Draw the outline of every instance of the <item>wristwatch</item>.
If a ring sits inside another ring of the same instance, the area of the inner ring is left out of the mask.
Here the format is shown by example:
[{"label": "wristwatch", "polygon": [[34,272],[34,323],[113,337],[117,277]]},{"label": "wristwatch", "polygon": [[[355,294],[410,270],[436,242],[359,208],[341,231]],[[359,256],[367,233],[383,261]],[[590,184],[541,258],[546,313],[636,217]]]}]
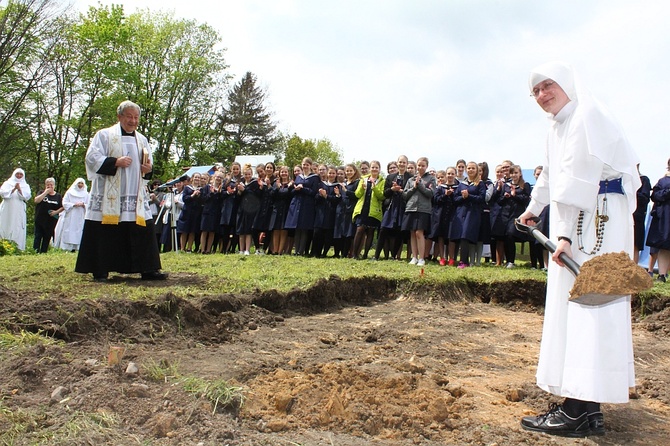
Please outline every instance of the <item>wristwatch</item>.
[{"label": "wristwatch", "polygon": [[558,239],[560,241],[564,240],[568,242],[571,246],[572,244],[572,240],[570,238],[563,236],[559,236]]}]

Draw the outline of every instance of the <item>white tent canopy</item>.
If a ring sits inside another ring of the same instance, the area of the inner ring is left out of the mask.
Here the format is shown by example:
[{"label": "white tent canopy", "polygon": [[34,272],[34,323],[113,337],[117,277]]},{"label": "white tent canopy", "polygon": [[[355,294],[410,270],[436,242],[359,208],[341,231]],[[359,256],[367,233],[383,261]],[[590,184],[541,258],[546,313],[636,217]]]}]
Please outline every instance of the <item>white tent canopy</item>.
[{"label": "white tent canopy", "polygon": [[235,161],[239,163],[243,166],[246,164],[249,164],[254,167],[260,164],[265,164],[269,162],[274,162],[276,156],[272,155],[251,155],[245,156],[239,155],[235,157]]},{"label": "white tent canopy", "polygon": [[208,165],[204,165],[206,166],[193,166],[188,169],[185,173],[190,178],[192,177],[194,173],[207,173],[211,175],[212,174],[216,171],[216,166]]},{"label": "white tent canopy", "polygon": [[[254,167],[260,164],[265,164],[269,162],[274,162],[276,156],[272,155],[251,155],[247,156],[239,155],[234,160],[242,165],[249,164]],[[211,175],[215,172],[220,164],[218,163],[214,165],[192,166],[184,173],[191,178],[194,173],[207,173]]]}]

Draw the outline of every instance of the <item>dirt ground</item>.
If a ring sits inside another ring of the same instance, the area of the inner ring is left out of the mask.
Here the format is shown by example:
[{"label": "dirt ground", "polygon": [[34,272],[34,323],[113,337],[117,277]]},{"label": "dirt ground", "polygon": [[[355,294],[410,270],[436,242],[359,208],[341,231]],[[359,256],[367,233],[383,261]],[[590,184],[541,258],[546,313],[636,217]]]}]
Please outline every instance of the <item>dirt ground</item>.
[{"label": "dirt ground", "polygon": [[[4,444],[133,445],[496,445],[522,444],[545,445],[670,445],[670,310],[663,299],[647,301],[643,317],[635,300],[634,336],[637,382],[629,405],[604,405],[607,435],[583,439],[566,439],[525,432],[519,426],[520,417],[545,410],[550,402],[558,401],[534,387],[534,376],[541,334],[543,283],[529,281],[498,286],[466,287],[426,291],[419,294],[397,295],[397,284],[383,279],[341,281],[334,276],[310,290],[283,294],[275,292],[247,296],[219,295],[186,301],[169,294],[171,283],[198,280],[192,276],[173,274],[168,281],[155,285],[157,300],[150,302],[132,302],[119,298],[90,302],[63,295],[44,300],[0,286],[0,324],[13,333],[42,330],[64,344],[32,347],[27,352],[0,351],[0,432],[9,432],[20,418],[29,427]],[[211,402],[187,392],[179,379],[152,380],[147,376],[148,364],[174,365],[182,376],[229,380],[245,390],[242,407],[216,408]],[[108,367],[109,346],[125,347],[120,367]],[[93,420],[93,427],[67,434],[77,420]],[[129,361],[139,364],[139,375],[124,373]],[[56,401],[50,396],[59,385],[65,389]]]}]

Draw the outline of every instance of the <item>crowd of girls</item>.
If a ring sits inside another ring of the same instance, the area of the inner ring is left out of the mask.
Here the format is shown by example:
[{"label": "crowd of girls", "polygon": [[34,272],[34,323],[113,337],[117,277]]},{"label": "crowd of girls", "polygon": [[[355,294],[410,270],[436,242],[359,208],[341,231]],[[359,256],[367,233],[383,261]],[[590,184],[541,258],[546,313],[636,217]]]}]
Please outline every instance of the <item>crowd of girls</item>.
[{"label": "crowd of girls", "polygon": [[[423,156],[412,162],[404,155],[386,165],[387,176],[382,175],[382,166],[378,161],[364,162],[337,167],[314,163],[310,158],[303,159],[301,165],[276,167],[272,162],[254,167],[233,162],[228,172],[223,168],[211,175],[197,173],[189,180],[175,184],[174,202],[178,211],[176,229],[180,250],[205,254],[220,253],[295,255],[318,257],[332,256],[337,257],[405,260],[414,265],[424,265],[429,260],[461,268],[480,264],[484,245],[490,245],[490,259],[497,265],[514,268],[517,242],[530,241],[515,229],[513,222],[524,210],[530,199],[530,188],[523,178],[521,168],[510,161],[503,161],[495,170],[495,179],[489,179],[489,164],[458,160],[456,166],[437,171],[429,168],[429,160]],[[530,243],[534,265],[544,266],[542,252]],[[165,224],[162,240],[165,249],[170,249],[166,233],[171,228]],[[377,241],[373,254],[369,257],[375,239]]]}]

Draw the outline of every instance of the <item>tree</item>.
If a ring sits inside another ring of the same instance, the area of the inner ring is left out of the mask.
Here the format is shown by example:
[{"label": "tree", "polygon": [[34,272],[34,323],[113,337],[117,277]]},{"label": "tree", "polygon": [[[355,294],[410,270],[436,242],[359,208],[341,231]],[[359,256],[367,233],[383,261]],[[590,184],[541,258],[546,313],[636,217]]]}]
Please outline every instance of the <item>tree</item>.
[{"label": "tree", "polygon": [[211,151],[216,141],[216,110],[221,108],[223,98],[220,92],[224,91],[229,77],[223,73],[226,68],[222,50],[216,48],[220,41],[220,36],[212,27],[189,20],[175,20],[171,14],[143,12],[130,15],[128,22],[134,32],[131,37],[132,50],[124,56],[126,71],[123,93],[142,107],[142,124],[140,128],[156,145],[154,156],[155,172],[161,174],[167,170],[175,157],[189,161],[191,152]]},{"label": "tree", "polygon": [[32,131],[36,117],[34,107],[30,100],[46,76],[46,62],[49,58],[52,50],[53,36],[58,34],[57,23],[53,18],[58,16],[61,12],[55,0],[10,0],[5,7],[0,7],[0,164],[11,172],[14,166],[20,162],[27,168],[37,161],[26,155],[26,149],[32,153]]},{"label": "tree", "polygon": [[330,164],[341,164],[341,153],[328,139],[304,140],[295,135],[289,138],[281,136],[266,107],[267,93],[258,86],[256,77],[249,72],[229,90],[229,78],[219,35],[212,27],[189,20],[175,19],[172,14],[142,11],[127,16],[120,5],[90,7],[85,14],[66,14],[58,8],[63,0],[10,0],[0,11],[0,165],[6,177],[16,165],[26,169],[28,179],[36,188],[48,175],[55,178],[59,189],[64,190],[76,177],[85,175],[84,155],[95,132],[114,123],[118,104],[126,98],[135,102],[142,108],[140,128],[154,148],[154,173],[164,178],[177,176],[182,166],[218,162],[230,163],[238,155],[272,154],[279,159],[283,153],[288,163],[298,163],[305,156]]},{"label": "tree", "polygon": [[314,160],[319,162],[319,163],[338,166],[343,164],[341,150],[334,146],[332,142],[326,138],[323,139],[320,139],[315,141],[316,149],[316,154]]},{"label": "tree", "polygon": [[247,72],[239,83],[235,84],[228,94],[228,105],[224,109],[219,121],[226,139],[231,140],[237,148],[237,154],[250,155],[276,154],[280,152],[280,138],[276,130],[276,124],[271,121],[272,115],[265,109],[266,92],[256,85],[257,79],[251,72]]},{"label": "tree", "polygon": [[142,110],[140,129],[149,139],[154,148],[154,173],[158,176],[173,176],[180,172],[178,159],[188,166],[193,160],[191,153],[206,154],[212,152],[219,138],[216,128],[216,110],[221,109],[227,77],[224,72],[223,51],[215,48],[221,38],[211,27],[184,20],[176,20],[164,13],[152,14],[148,11],[126,16],[121,5],[90,7],[87,13],[76,18],[61,18],[62,30],[54,41],[54,50],[45,61],[45,76],[38,85],[31,108],[34,112],[31,136],[35,147],[33,158],[39,160],[40,171],[48,171],[60,185],[84,173],[84,154],[94,133],[116,121],[116,108],[121,101],[129,99],[139,104]]},{"label": "tree", "polygon": [[289,167],[291,172],[294,166],[300,165],[303,158],[308,157],[313,158],[316,153],[316,147],[314,141],[304,140],[294,133],[294,134],[286,139],[283,159],[283,163]]},{"label": "tree", "polygon": [[67,187],[74,178],[85,175],[84,156],[89,142],[95,131],[115,120],[115,107],[122,98],[114,95],[114,81],[122,71],[115,54],[125,52],[130,31],[124,24],[125,18],[122,7],[113,5],[111,8],[90,8],[87,14],[78,18],[64,17],[59,20],[61,32],[54,39],[53,50],[49,58],[45,61],[47,76],[39,86],[35,102],[38,124],[35,128],[36,155],[41,161],[38,170],[48,170],[48,176],[55,177],[59,188]]},{"label": "tree", "polygon": [[292,167],[296,165],[300,165],[303,158],[307,157],[311,158],[314,162],[323,164],[339,166],[343,164],[341,152],[328,139],[314,140],[304,140],[295,133],[286,139],[283,161],[285,165]]}]

